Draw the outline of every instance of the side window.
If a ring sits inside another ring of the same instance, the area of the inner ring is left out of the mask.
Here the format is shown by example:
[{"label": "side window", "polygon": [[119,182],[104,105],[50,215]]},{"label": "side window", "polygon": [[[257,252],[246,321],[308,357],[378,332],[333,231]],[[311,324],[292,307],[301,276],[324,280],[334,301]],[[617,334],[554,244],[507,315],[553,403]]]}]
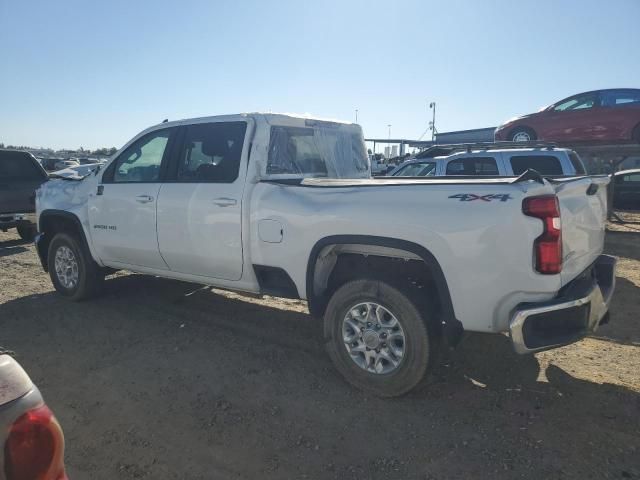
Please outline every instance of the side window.
[{"label": "side window", "polygon": [[473,157],[469,158],[456,159],[449,162],[446,169],[446,175],[484,176],[498,176],[499,173],[496,161],[493,157]]},{"label": "side window", "polygon": [[514,175],[520,175],[529,169],[533,169],[543,175],[563,175],[561,164],[557,157],[549,155],[532,155],[528,156],[512,156],[510,162]]},{"label": "side window", "polygon": [[410,177],[419,176],[431,176],[435,174],[435,163],[414,163],[406,166],[398,171],[394,176],[406,176]]},{"label": "side window", "polygon": [[247,125],[246,122],[219,122],[213,123],[194,124],[187,126],[183,145],[178,157],[178,168],[176,180],[180,182],[215,183],[232,183],[237,179],[244,140]]},{"label": "side window", "polygon": [[561,102],[552,109],[555,111],[563,111],[580,110],[593,108],[597,102],[597,93],[592,93],[576,96]]},{"label": "side window", "polygon": [[171,133],[171,129],[166,129],[153,132],[141,138],[128,147],[125,151],[120,154],[113,164],[105,173],[105,178],[116,183],[151,183],[160,181],[160,169],[162,161]]},{"label": "side window", "polygon": [[640,106],[640,90],[614,90],[610,91],[602,92],[602,102],[603,106],[610,107]]},{"label": "side window", "polygon": [[586,173],[583,164],[576,152],[570,152],[569,154],[569,158],[576,172],[576,174],[582,175]]}]

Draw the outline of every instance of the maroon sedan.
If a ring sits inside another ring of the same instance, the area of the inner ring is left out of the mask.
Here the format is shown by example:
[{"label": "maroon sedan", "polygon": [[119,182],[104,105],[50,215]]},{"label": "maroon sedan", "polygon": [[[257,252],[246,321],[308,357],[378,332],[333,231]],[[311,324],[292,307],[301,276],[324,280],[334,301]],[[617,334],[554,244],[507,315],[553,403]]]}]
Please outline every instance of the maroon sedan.
[{"label": "maroon sedan", "polygon": [[609,142],[613,143],[630,142],[640,143],[640,89],[609,89],[583,93],[564,99],[536,113],[515,118],[498,127],[495,132],[495,139],[502,141],[524,141],[541,140],[562,142],[566,141],[581,142]]}]

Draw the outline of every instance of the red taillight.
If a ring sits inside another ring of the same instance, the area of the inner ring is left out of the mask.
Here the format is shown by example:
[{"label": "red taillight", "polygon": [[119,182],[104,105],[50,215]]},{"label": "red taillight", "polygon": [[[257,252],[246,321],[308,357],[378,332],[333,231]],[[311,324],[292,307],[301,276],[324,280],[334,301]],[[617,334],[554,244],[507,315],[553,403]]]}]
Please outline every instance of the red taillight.
[{"label": "red taillight", "polygon": [[525,215],[541,219],[543,221],[544,231],[534,242],[536,265],[536,270],[541,273],[546,274],[556,274],[561,272],[562,268],[562,243],[560,210],[558,200],[555,195],[547,195],[525,198],[523,202],[523,211]]},{"label": "red taillight", "polygon": [[67,480],[64,467],[64,440],[62,431],[51,411],[44,405],[24,414],[16,420],[10,428],[9,435],[5,444],[5,472],[7,480]]}]

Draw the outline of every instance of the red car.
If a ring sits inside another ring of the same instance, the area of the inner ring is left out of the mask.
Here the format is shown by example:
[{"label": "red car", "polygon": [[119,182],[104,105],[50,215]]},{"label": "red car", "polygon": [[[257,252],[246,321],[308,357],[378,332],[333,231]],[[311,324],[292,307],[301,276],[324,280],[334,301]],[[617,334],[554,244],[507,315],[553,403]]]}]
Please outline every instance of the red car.
[{"label": "red car", "polygon": [[640,143],[640,89],[609,89],[582,93],[562,100],[536,113],[515,118],[498,127],[495,132],[495,139],[501,141],[525,141],[540,140],[562,142],[609,142],[613,143],[632,142]]}]

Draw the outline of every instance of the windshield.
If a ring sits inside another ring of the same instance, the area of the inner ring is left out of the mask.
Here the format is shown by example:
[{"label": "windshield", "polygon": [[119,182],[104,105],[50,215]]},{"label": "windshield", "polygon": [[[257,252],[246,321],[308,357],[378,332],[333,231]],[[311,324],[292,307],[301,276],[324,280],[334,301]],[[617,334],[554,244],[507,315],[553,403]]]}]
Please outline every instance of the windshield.
[{"label": "windshield", "polygon": [[275,126],[271,128],[271,134],[266,174],[292,174],[310,177],[345,178],[370,178],[369,162],[362,137],[358,132],[324,125],[310,127],[293,127]]}]

